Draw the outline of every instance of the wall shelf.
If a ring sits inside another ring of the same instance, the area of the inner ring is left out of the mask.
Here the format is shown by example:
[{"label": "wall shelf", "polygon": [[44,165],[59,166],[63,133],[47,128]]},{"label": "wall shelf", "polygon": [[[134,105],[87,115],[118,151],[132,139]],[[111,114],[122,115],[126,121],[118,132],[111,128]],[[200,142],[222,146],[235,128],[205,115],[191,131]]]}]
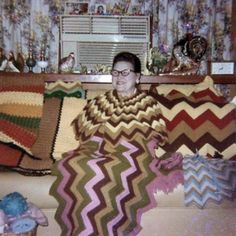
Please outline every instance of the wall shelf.
[{"label": "wall shelf", "polygon": [[[90,83],[107,84],[111,84],[111,75],[93,75],[71,74],[67,74],[45,73],[24,73],[4,72],[0,72],[0,78],[3,77],[7,78],[12,76],[16,76],[20,78],[26,77],[30,79],[30,78],[35,77],[43,78],[46,82],[52,82],[57,80],[72,81],[80,80],[83,83]],[[193,84],[201,82],[206,76],[188,75],[158,75],[156,76],[142,76],[140,83],[143,84],[174,83],[183,84]],[[236,84],[236,75],[215,75],[210,77],[212,77],[215,83],[220,84]]]}]

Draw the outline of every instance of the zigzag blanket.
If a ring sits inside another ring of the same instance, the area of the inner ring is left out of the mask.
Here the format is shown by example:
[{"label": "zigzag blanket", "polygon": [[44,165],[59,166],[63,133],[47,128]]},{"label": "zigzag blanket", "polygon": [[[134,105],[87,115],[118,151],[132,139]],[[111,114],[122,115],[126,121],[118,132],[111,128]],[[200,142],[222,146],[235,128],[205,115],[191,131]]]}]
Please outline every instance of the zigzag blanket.
[{"label": "zigzag blanket", "polygon": [[236,161],[231,160],[213,159],[207,159],[202,156],[196,154],[196,155],[184,158],[183,162],[184,178],[185,203],[187,206],[191,205],[195,205],[200,208],[204,208],[208,202],[212,201],[218,204],[222,202],[225,198],[226,199],[232,200],[236,198]]},{"label": "zigzag blanket", "polygon": [[154,156],[154,148],[158,144],[163,144],[166,140],[165,126],[160,119],[160,111],[157,102],[151,97],[142,92],[138,92],[132,98],[120,99],[115,91],[109,91],[88,103],[83,111],[74,122],[75,130],[78,138],[81,144],[79,148],[67,154],[65,158],[57,163],[54,170],[57,178],[50,192],[58,200],[60,207],[57,209],[56,218],[62,229],[62,236],[95,235],[136,235],[141,230],[140,221],[142,213],[155,206],[156,202],[154,198],[153,193],[156,188],[157,178],[158,161]]}]

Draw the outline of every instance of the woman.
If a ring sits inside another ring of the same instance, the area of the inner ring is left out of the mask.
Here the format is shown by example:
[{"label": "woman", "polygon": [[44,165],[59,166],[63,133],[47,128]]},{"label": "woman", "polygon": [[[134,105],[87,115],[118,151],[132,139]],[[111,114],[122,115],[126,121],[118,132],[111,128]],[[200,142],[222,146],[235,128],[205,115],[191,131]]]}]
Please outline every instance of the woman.
[{"label": "woman", "polygon": [[141,230],[140,221],[142,213],[154,206],[153,192],[155,188],[157,162],[153,149],[166,141],[165,128],[161,119],[159,107],[154,98],[139,90],[136,86],[139,82],[141,74],[141,63],[137,56],[128,52],[122,52],[115,56],[111,70],[113,90],[107,92],[88,102],[83,111],[73,122],[75,133],[80,145],[56,165],[57,179],[51,190],[51,194],[56,197],[60,205],[55,216],[62,229],[62,236],[93,235],[99,236],[112,235],[135,235]]}]

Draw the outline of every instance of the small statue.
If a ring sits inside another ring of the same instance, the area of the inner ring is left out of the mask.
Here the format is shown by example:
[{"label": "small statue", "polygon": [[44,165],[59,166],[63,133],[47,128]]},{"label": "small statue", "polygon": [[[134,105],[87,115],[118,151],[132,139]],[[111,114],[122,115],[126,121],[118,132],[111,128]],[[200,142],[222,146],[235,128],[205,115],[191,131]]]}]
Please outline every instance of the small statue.
[{"label": "small statue", "polygon": [[24,68],[24,59],[20,52],[19,52],[16,60],[13,51],[10,51],[8,57],[6,57],[4,53],[2,48],[0,48],[0,61],[1,65],[0,67],[0,71],[20,72],[23,72]]},{"label": "small statue", "polygon": [[61,59],[59,65],[59,72],[62,73],[69,73],[73,72],[73,70],[75,63],[75,57],[74,52],[71,52],[68,56]]},{"label": "small statue", "polygon": [[17,62],[15,58],[14,53],[13,51],[10,51],[8,57],[8,64],[7,66],[9,71],[16,72],[20,72],[20,71],[17,67]]},{"label": "small statue", "polygon": [[200,36],[194,36],[194,38],[191,34],[187,34],[186,37],[177,42],[173,47],[172,56],[168,62],[165,66],[163,70],[166,73],[179,74],[177,73],[184,74],[197,74],[198,71],[200,66],[200,62],[205,53],[207,49],[207,43],[206,39]]}]

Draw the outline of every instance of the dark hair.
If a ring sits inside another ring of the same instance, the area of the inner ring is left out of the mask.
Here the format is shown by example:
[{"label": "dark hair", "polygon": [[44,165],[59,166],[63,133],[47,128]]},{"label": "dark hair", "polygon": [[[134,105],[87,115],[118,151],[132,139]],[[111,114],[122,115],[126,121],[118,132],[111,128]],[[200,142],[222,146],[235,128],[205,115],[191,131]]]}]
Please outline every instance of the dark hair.
[{"label": "dark hair", "polygon": [[119,53],[114,57],[112,67],[113,68],[116,63],[122,61],[128,62],[132,64],[133,66],[134,72],[139,73],[141,73],[141,64],[140,60],[135,54],[128,52],[121,52]]}]

